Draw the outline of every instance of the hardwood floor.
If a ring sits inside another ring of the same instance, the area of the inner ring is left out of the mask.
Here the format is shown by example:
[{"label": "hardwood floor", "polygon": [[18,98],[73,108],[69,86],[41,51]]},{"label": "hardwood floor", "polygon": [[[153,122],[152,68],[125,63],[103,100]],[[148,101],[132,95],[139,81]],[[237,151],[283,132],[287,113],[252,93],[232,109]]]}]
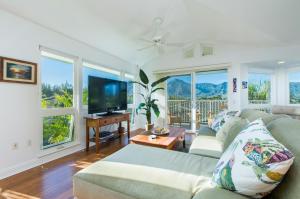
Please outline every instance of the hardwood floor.
[{"label": "hardwood floor", "polygon": [[[73,199],[73,194],[72,177],[76,172],[105,157],[115,152],[128,144],[127,136],[123,136],[122,138],[106,143],[101,144],[99,155],[95,153],[95,148],[92,148],[89,152],[81,151],[50,162],[43,165],[2,180],[0,180],[0,199],[52,199]],[[187,134],[186,137],[187,148],[193,137],[191,134]],[[132,131],[132,136],[138,133],[141,130]],[[182,149],[179,145],[176,150],[188,150],[186,149]]]}]

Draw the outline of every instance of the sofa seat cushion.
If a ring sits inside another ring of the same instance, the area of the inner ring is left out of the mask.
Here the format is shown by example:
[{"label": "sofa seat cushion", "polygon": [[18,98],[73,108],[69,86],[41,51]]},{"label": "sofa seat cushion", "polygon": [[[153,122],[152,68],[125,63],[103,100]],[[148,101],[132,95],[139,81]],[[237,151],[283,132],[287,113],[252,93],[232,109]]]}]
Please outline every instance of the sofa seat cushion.
[{"label": "sofa seat cushion", "polygon": [[205,157],[219,158],[221,157],[223,150],[223,143],[216,139],[218,138],[212,136],[198,135],[193,141],[190,147],[189,152],[189,153],[198,155],[207,156]]},{"label": "sofa seat cushion", "polygon": [[[132,144],[127,146],[110,156],[91,165],[74,175],[74,182],[77,179],[83,180],[107,189],[124,194],[130,197],[148,199],[166,198],[179,199],[191,199],[196,192],[202,187],[209,185],[213,170],[217,162],[216,159],[189,154],[168,150]],[[76,189],[76,184],[73,188]]]}]

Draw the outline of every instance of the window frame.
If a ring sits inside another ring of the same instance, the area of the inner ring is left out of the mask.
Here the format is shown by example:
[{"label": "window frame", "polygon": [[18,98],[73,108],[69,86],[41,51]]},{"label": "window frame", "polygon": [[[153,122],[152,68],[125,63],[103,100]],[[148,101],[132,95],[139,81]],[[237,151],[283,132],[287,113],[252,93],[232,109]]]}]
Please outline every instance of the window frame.
[{"label": "window frame", "polygon": [[294,67],[287,69],[286,74],[286,89],[287,93],[286,94],[286,104],[289,106],[300,106],[300,103],[294,104],[290,103],[290,88],[289,83],[290,85],[289,75],[290,73],[295,72],[300,73],[300,66],[296,66],[298,67]]},{"label": "window frame", "polygon": [[[76,97],[78,95],[77,86],[78,88],[78,83],[76,80],[78,74],[77,67],[79,58],[75,56],[71,55],[58,51],[42,47],[40,47],[40,56],[39,85],[39,102],[38,104],[40,109],[41,127],[41,139],[40,137],[41,143],[40,148],[42,152],[41,155],[45,155],[51,153],[52,153],[65,148],[69,146],[79,145],[78,134],[78,124],[79,126],[78,118],[78,114],[77,107],[78,101]],[[41,106],[42,98],[42,83],[43,85],[42,74],[43,66],[41,62],[43,57],[72,64],[72,77],[73,94],[72,107],[54,107],[44,108]],[[65,115],[72,115],[73,120],[70,126],[70,140],[65,141],[55,144],[51,144],[43,147],[43,120],[45,117],[58,116],[63,116]]]},{"label": "window frame", "polygon": [[[247,92],[246,97],[247,95],[247,106],[248,108],[264,110],[270,109],[272,104],[276,103],[276,92],[277,92],[275,88],[276,87],[275,71],[270,69],[252,68],[248,68],[247,75]],[[250,103],[249,100],[248,90],[249,88],[249,74],[262,74],[269,75],[270,77],[270,98],[269,103],[263,104],[258,104]]]},{"label": "window frame", "polygon": [[119,80],[122,80],[122,72],[115,69],[109,68],[111,67],[106,67],[100,64],[94,63],[90,61],[83,60],[80,68],[82,76],[80,77],[81,83],[81,85],[79,89],[80,95],[81,96],[80,99],[81,108],[84,110],[88,110],[88,105],[83,104],[83,80],[84,76],[83,72],[84,68],[87,68],[103,72],[108,73],[119,76]]},{"label": "window frame", "polygon": [[[133,111],[132,115],[133,114],[132,118],[133,117],[130,121],[133,126],[135,123],[134,119],[136,115],[135,113],[136,105],[135,92],[136,86],[133,82],[133,99],[132,104],[127,104],[127,109],[132,109]],[[122,80],[127,82],[128,81],[135,81],[135,76],[133,74],[127,73],[123,73],[122,78]]]}]

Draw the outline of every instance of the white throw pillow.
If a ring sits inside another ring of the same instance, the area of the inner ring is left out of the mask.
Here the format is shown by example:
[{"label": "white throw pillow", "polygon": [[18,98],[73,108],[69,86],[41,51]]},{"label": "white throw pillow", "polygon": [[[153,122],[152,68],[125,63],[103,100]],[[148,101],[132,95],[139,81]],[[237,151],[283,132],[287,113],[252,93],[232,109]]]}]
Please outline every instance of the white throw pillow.
[{"label": "white throw pillow", "polygon": [[255,198],[262,198],[273,190],[280,182],[292,164],[294,159],[293,154],[285,147],[277,141],[272,136],[265,126],[262,120],[258,119],[249,124],[245,130],[241,131],[223,154],[218,163],[215,169],[213,177],[213,181],[217,186]]},{"label": "white throw pillow", "polygon": [[227,120],[235,116],[238,112],[239,111],[233,111],[223,110],[214,117],[212,122],[210,126],[210,128],[217,132]]}]

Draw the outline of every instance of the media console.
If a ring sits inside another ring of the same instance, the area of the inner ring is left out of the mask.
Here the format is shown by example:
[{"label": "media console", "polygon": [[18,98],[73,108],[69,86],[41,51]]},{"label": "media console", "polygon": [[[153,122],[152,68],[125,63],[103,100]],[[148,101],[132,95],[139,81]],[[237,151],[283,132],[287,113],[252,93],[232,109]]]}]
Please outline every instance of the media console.
[{"label": "media console", "polygon": [[98,116],[94,117],[90,116],[84,117],[86,120],[86,151],[89,151],[89,144],[91,140],[90,137],[90,128],[94,128],[95,130],[95,139],[96,149],[96,153],[99,153],[100,145],[100,136],[99,138],[100,129],[101,127],[117,123],[119,124],[119,126],[118,130],[120,135],[122,136],[122,123],[123,121],[127,121],[127,132],[128,140],[130,137],[130,113],[123,113],[121,114],[117,114]]}]

